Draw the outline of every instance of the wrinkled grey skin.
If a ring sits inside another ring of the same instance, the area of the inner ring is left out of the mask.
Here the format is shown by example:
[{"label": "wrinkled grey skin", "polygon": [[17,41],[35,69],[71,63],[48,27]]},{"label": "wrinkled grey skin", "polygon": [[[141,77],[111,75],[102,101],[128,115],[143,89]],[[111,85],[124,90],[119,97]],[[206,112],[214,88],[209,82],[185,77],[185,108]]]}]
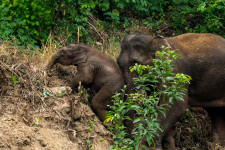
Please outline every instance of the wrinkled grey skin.
[{"label": "wrinkled grey skin", "polygon": [[[155,52],[161,50],[162,45],[169,47],[174,50],[178,48],[178,52],[181,56],[183,58],[175,62],[175,73],[183,73],[192,77],[191,84],[187,85],[187,91],[184,97],[184,101],[179,101],[175,100],[174,104],[167,113],[166,118],[160,117],[162,126],[164,130],[156,140],[156,149],[168,149],[172,150],[175,149],[172,127],[185,112],[185,111],[188,106],[196,107],[203,107],[209,114],[212,120],[212,124],[214,139],[215,142],[224,146],[225,146],[225,39],[219,36],[211,34],[199,34],[189,33],[178,36],[169,38],[153,37],[149,35],[139,34],[126,35],[121,44],[121,51],[117,61],[125,79],[125,84],[127,84],[127,93],[133,92],[134,85],[132,82],[132,78],[137,76],[129,71],[129,67],[137,63],[148,65],[152,65],[152,61],[155,57]],[[128,128],[133,126],[131,124],[127,124]]]},{"label": "wrinkled grey skin", "polygon": [[107,105],[111,105],[112,103],[111,97],[113,96],[115,92],[120,91],[121,87],[122,89],[124,84],[122,74],[118,66],[114,60],[108,56],[105,55],[99,51],[91,48],[83,44],[71,44],[68,46],[64,47],[59,51],[53,55],[47,66],[47,72],[49,75],[51,69],[54,64],[59,63],[63,65],[73,65],[77,66],[78,72],[74,78],[71,82],[70,86],[74,89],[78,87],[80,80],[83,86],[89,87],[94,96],[91,102],[93,108],[95,112],[102,122],[106,119],[106,112],[108,108]]}]

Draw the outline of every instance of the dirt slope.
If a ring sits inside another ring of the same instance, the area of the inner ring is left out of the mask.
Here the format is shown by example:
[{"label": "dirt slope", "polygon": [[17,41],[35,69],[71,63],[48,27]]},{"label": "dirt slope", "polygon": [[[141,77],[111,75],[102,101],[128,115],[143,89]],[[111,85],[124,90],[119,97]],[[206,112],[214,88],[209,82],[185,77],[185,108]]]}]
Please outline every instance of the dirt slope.
[{"label": "dirt slope", "polygon": [[0,129],[0,148],[5,150],[9,149],[13,149],[33,150],[60,149],[64,150],[71,149],[78,149],[78,145],[77,143],[73,143],[70,141],[68,139],[64,132],[57,130],[45,128],[34,127],[30,127],[25,124],[21,122],[19,122],[11,118],[12,119],[10,119],[5,118],[1,120]]},{"label": "dirt slope", "polygon": [[[33,54],[33,57],[27,57],[28,53],[25,51],[23,52],[14,47],[2,46],[0,50],[0,99],[0,149],[6,150],[10,149],[15,150],[19,149],[24,150],[39,150],[44,149],[53,150],[77,150],[88,149],[103,150],[108,149],[109,145],[108,139],[110,138],[111,134],[102,124],[95,115],[89,106],[85,103],[86,99],[85,95],[80,97],[75,93],[70,93],[70,90],[62,91],[62,95],[54,95],[54,89],[67,86],[69,81],[76,72],[75,68],[56,66],[56,74],[52,77],[47,76],[44,69],[48,61],[39,54]],[[78,116],[75,116],[76,120],[71,119],[71,104],[76,100],[81,101],[78,106],[73,107],[73,111],[78,112]]]},{"label": "dirt slope", "polygon": [[[51,77],[46,76],[45,67],[52,52],[41,52],[36,53],[32,51],[22,51],[17,48],[6,45],[0,47],[0,149],[3,150],[85,150],[105,150],[109,148],[110,144],[111,134],[102,124],[89,106],[86,93],[72,93],[68,87],[69,82],[76,73],[76,67],[65,67],[57,64],[53,69],[55,74]],[[210,121],[206,112],[198,108],[194,108],[187,112],[185,116],[176,124],[175,141],[177,147],[181,150],[207,150],[211,144]],[[59,89],[63,87],[66,90],[59,94]]]}]

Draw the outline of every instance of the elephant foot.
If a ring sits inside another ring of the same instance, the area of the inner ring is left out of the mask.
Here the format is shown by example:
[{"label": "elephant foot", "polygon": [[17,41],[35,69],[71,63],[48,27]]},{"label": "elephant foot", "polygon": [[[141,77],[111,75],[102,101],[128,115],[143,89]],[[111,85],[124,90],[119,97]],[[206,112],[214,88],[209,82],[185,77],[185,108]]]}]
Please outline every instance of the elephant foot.
[{"label": "elephant foot", "polygon": [[163,150],[176,150],[174,138],[174,130],[172,129],[171,128],[163,138],[162,143]]},{"label": "elephant foot", "polygon": [[[164,149],[161,143],[162,142],[157,142],[155,139],[156,143],[155,141],[155,147],[150,147],[150,150],[163,150]],[[159,141],[161,141],[160,139]]]},{"label": "elephant foot", "polygon": [[220,134],[216,133],[214,133],[213,137],[214,147],[213,145],[214,149],[216,147],[223,147],[224,149],[225,145],[225,135]]},{"label": "elephant foot", "polygon": [[176,148],[174,144],[164,144],[163,146],[163,150],[176,150]]},{"label": "elephant foot", "polygon": [[150,149],[148,150],[163,150],[163,148],[161,147],[150,147]]},{"label": "elephant foot", "polygon": [[225,112],[225,108],[223,107],[217,107],[213,108],[204,108],[208,113],[209,114],[212,121],[212,129],[213,141],[216,145],[220,145],[224,147],[225,147],[225,118],[224,116]]},{"label": "elephant foot", "polygon": [[104,127],[108,129],[109,127],[113,127],[113,124],[110,122],[105,122],[103,123]]},{"label": "elephant foot", "polygon": [[207,142],[206,144],[209,149],[216,150],[224,150],[224,146],[223,148],[222,146],[217,144],[218,143],[212,142],[214,143],[210,142]]}]

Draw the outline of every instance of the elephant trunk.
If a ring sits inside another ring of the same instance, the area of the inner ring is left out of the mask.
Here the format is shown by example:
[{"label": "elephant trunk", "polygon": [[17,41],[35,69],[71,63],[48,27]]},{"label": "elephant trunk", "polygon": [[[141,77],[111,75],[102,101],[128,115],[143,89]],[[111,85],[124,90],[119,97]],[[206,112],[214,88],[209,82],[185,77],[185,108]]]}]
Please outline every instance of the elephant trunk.
[{"label": "elephant trunk", "polygon": [[135,88],[135,84],[133,82],[133,78],[137,77],[136,76],[135,74],[130,72],[130,70],[127,70],[124,74],[125,83],[127,86],[126,93],[129,93],[127,94],[132,93],[133,93]]},{"label": "elephant trunk", "polygon": [[46,68],[47,73],[50,77],[51,76],[51,72],[50,74],[51,69],[57,61],[58,57],[58,53],[57,53],[53,55],[48,64]]}]

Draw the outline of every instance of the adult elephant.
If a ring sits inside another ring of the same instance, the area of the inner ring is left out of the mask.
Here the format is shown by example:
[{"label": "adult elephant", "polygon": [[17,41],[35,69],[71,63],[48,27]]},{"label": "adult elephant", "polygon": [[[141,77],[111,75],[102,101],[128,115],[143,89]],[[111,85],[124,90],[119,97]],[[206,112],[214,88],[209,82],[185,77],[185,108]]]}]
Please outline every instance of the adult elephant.
[{"label": "adult elephant", "polygon": [[95,49],[91,48],[84,44],[80,43],[78,44],[71,44],[63,48],[53,55],[47,66],[47,73],[50,74],[52,73],[50,71],[54,64],[59,63],[63,65],[73,65],[77,66],[77,73],[73,80],[72,80],[70,85],[72,89],[76,89],[81,81],[83,86],[89,87],[94,96],[91,101],[91,104],[95,112],[101,121],[105,121],[106,117],[106,113],[108,106],[112,104],[111,98],[115,92],[120,91],[124,84],[124,80],[121,72],[118,66],[114,60],[108,56]]},{"label": "adult elephant", "polygon": [[[160,122],[164,130],[162,133],[161,131],[156,141],[156,148],[161,149],[163,144],[165,141],[170,142],[169,149],[175,149],[174,142],[172,136],[172,128],[173,126],[185,112],[185,111],[188,106],[193,106],[202,107],[207,110],[212,120],[212,128],[215,142],[225,146],[225,39],[216,35],[205,33],[201,34],[193,33],[188,33],[173,37],[167,38],[157,37],[153,37],[149,35],[139,34],[132,34],[125,36],[121,44],[121,51],[117,61],[121,69],[127,85],[127,92],[130,93],[134,87],[132,79],[137,76],[129,71],[129,67],[137,63],[148,65],[152,65],[155,57],[155,52],[160,51],[162,45],[169,47],[174,50],[177,49],[182,58],[175,63],[175,69],[177,73],[183,73],[192,77],[191,84],[187,86],[187,92],[184,97],[184,101],[175,101],[174,105],[167,112],[166,118],[162,117]],[[167,148],[163,146],[165,150]]]}]

